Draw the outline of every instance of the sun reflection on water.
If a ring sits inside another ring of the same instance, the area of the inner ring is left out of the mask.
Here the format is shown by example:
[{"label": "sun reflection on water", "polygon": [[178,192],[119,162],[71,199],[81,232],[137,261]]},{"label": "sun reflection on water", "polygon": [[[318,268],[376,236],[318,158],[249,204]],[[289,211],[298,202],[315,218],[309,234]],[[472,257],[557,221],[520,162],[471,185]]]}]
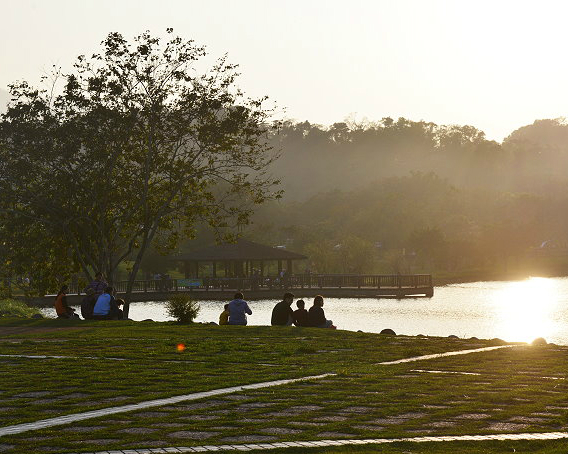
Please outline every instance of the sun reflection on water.
[{"label": "sun reflection on water", "polygon": [[553,314],[559,302],[559,295],[557,286],[554,280],[545,278],[531,278],[524,281],[512,282],[499,292],[494,293],[493,306],[495,310],[497,332],[502,333],[500,337],[509,341],[519,341],[530,342],[539,337],[550,339],[558,329],[554,321]]}]

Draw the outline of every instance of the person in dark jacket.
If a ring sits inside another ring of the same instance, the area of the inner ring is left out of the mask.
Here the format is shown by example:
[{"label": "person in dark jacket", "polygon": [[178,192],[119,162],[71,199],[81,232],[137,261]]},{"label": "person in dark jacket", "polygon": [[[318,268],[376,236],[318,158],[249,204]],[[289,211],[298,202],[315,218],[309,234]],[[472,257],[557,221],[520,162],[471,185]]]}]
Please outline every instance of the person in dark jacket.
[{"label": "person in dark jacket", "polygon": [[244,295],[239,292],[234,295],[234,299],[229,302],[229,325],[247,325],[247,318],[246,314],[251,315],[252,311],[244,299]]},{"label": "person in dark jacket", "polygon": [[84,319],[88,320],[93,318],[93,311],[97,298],[95,294],[95,290],[89,286],[86,290],[86,294],[81,303],[81,314]]},{"label": "person in dark jacket", "polygon": [[124,306],[125,302],[123,299],[115,299],[114,297],[111,301],[111,307],[110,314],[109,314],[112,320],[122,320],[124,317],[124,313],[122,309],[120,309],[120,306]]},{"label": "person in dark jacket", "polygon": [[292,325],[293,321],[293,311],[290,305],[293,303],[294,295],[288,292],[283,295],[283,301],[276,304],[272,311],[271,324],[273,326],[288,326]]},{"label": "person in dark jacket", "polygon": [[323,308],[323,298],[321,295],[317,295],[314,299],[313,306],[309,310],[308,314],[309,318],[310,326],[322,328],[335,328],[332,321],[326,319],[325,314]]},{"label": "person in dark jacket", "polygon": [[293,318],[295,326],[301,326],[305,327],[310,326],[309,319],[309,314],[305,307],[305,302],[302,300],[298,300],[296,304],[298,308],[297,310],[293,312]]}]

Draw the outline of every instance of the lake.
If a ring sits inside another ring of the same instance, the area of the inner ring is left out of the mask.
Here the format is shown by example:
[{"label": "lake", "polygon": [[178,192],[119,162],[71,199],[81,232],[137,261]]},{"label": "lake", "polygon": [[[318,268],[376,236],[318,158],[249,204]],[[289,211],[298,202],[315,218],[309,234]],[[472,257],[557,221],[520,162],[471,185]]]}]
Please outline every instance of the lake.
[{"label": "lake", "polygon": [[[352,331],[379,332],[385,328],[392,328],[397,334],[412,335],[448,336],[452,334],[459,337],[500,338],[509,341],[531,341],[538,337],[543,337],[549,342],[568,345],[568,278],[533,278],[521,281],[477,282],[436,287],[432,298],[407,298],[403,299],[383,298],[326,298],[324,308],[327,318],[331,319],[338,328]],[[170,320],[161,302],[131,303],[130,316],[133,320],[152,319],[158,321]],[[249,301],[253,314],[249,318],[249,325],[268,325],[275,300]],[[216,322],[225,302],[202,301],[200,313],[196,322]],[[54,316],[54,309],[45,309],[46,315]],[[294,292],[298,298],[302,297],[300,288]],[[306,299],[306,309],[311,306],[311,300]]]}]

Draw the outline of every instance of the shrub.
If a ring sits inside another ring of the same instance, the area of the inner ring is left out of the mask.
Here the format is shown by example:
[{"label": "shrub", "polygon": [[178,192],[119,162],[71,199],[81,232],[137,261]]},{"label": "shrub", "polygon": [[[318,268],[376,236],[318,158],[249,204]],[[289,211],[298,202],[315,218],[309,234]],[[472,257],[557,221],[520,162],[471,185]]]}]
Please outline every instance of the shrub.
[{"label": "shrub", "polygon": [[166,301],[166,309],[168,315],[180,323],[192,323],[199,313],[200,307],[198,303],[192,300],[191,295],[182,294],[178,294],[171,297],[170,300]]},{"label": "shrub", "polygon": [[39,310],[36,308],[28,306],[26,303],[17,300],[5,298],[6,299],[0,299],[0,317],[30,317],[36,314],[41,314]]}]

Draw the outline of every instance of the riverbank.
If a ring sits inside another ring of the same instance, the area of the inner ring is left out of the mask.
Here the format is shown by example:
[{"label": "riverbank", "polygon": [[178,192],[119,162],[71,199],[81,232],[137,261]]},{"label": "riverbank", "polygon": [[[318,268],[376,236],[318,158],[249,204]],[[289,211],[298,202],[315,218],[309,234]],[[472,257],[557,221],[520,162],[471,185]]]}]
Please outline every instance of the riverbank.
[{"label": "riverbank", "polygon": [[568,277],[568,271],[547,272],[549,273],[541,272],[530,273],[522,272],[491,272],[474,270],[472,271],[453,273],[441,273],[432,275],[434,287],[438,287],[447,285],[464,283],[479,282],[492,282],[515,281],[520,281],[528,279],[532,277],[557,278]]},{"label": "riverbank", "polygon": [[[568,432],[568,415],[565,359],[568,348],[550,345],[507,344],[498,340],[395,336],[308,328],[230,327],[197,324],[186,326],[170,323],[134,322],[79,322],[63,320],[1,319],[0,324],[0,390],[0,427],[13,426],[65,415],[85,415],[88,411],[103,410],[98,416],[54,426],[45,426],[0,436],[0,445],[5,453],[90,452],[160,448],[247,445],[293,444],[281,452],[376,452],[378,445],[321,447],[295,444],[331,440],[408,439],[379,449],[395,453],[404,448],[417,452],[499,452],[516,447],[517,451],[530,448],[532,452],[555,452],[565,441],[500,441],[491,439],[418,442],[419,437]],[[104,411],[137,404],[129,410],[105,415]],[[177,396],[178,401],[163,401],[146,408],[148,402]],[[462,352],[453,356],[426,356],[446,352]],[[272,385],[275,380],[302,379],[307,379]],[[211,392],[196,399],[194,393]],[[242,389],[243,385],[256,384],[255,388]]]}]

